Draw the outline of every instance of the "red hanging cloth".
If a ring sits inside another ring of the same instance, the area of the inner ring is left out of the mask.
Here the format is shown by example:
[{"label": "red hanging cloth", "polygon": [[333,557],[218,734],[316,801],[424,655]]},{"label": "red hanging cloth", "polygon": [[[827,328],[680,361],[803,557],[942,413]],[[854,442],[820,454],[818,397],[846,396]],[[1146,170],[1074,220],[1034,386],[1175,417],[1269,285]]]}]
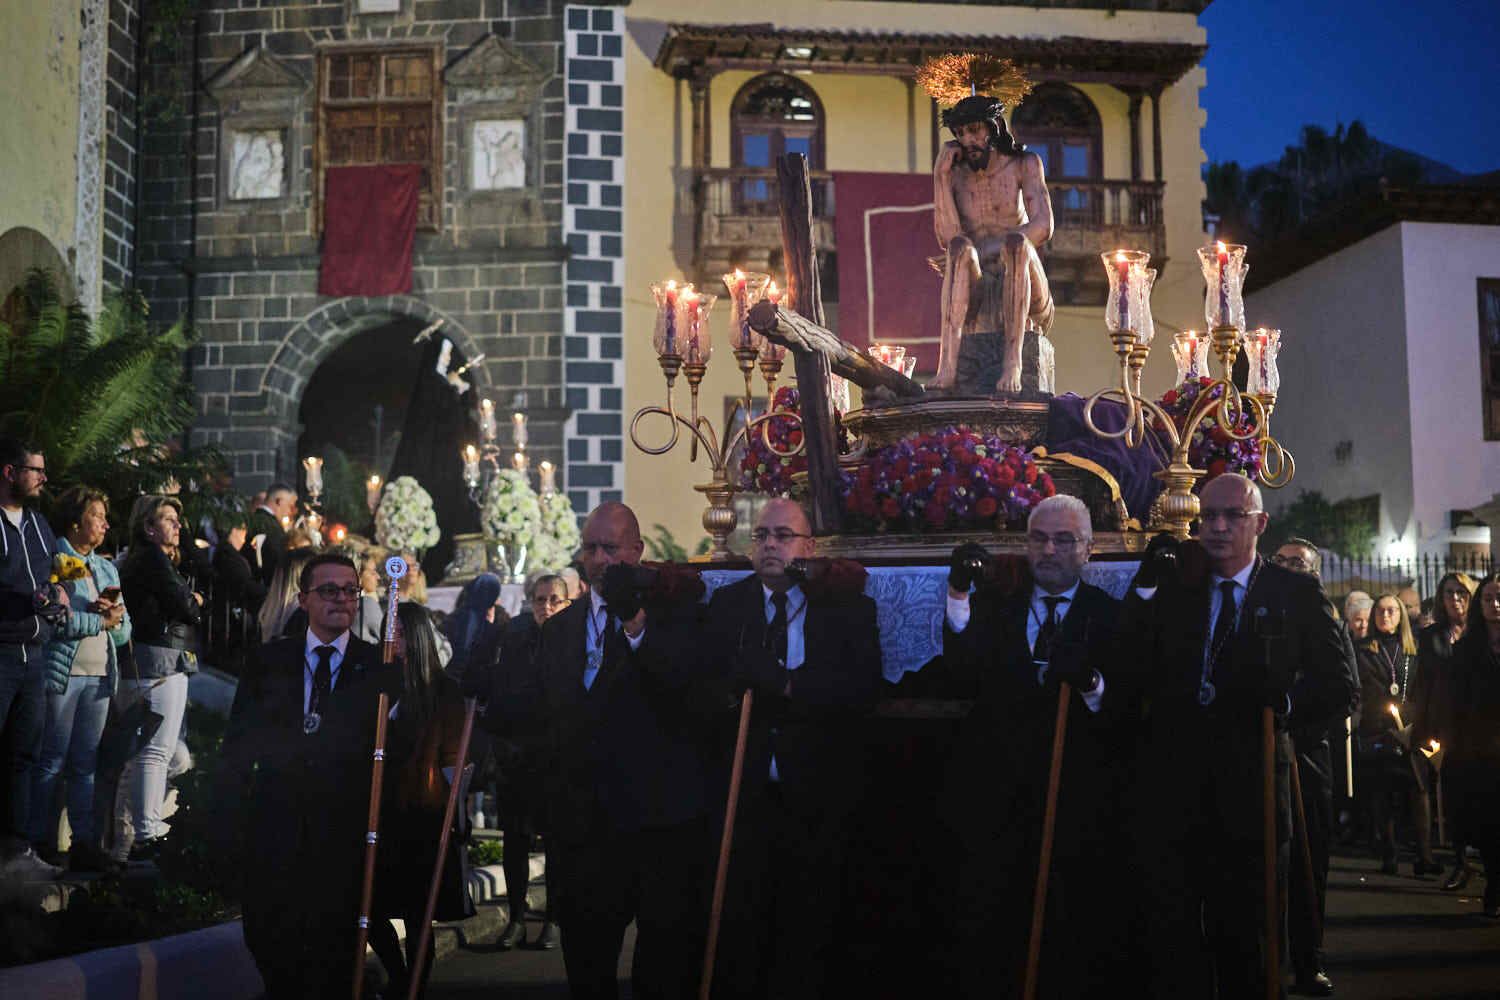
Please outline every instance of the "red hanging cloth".
[{"label": "red hanging cloth", "polygon": [[328,296],[408,294],[412,285],[412,255],[422,172],[420,164],[329,167],[326,172],[324,199],[324,231],[318,293]]}]

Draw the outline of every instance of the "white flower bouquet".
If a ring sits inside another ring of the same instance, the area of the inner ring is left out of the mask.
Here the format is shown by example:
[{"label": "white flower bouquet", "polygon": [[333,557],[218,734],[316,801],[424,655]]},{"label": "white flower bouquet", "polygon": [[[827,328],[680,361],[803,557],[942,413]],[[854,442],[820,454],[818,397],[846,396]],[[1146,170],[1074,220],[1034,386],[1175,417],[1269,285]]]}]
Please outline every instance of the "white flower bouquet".
[{"label": "white flower bouquet", "polygon": [[431,497],[412,476],[403,476],[392,481],[385,487],[375,514],[375,532],[377,540],[382,546],[392,551],[411,552],[422,552],[439,542],[441,535]]},{"label": "white flower bouquet", "polygon": [[541,495],[539,502],[541,511],[540,528],[532,552],[532,562],[534,567],[555,571],[568,566],[578,549],[581,540],[576,515],[570,501],[564,493],[554,491]]},{"label": "white flower bouquet", "polygon": [[487,489],[481,503],[481,524],[486,536],[505,545],[512,554],[518,553],[521,548],[532,546],[541,526],[542,515],[537,496],[524,472],[513,469],[500,469]]}]

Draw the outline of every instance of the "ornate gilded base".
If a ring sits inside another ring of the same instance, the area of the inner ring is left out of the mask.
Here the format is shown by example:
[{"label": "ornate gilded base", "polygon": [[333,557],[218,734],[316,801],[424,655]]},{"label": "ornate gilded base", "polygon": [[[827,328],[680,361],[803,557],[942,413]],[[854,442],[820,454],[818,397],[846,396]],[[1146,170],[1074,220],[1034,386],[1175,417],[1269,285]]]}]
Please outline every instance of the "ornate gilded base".
[{"label": "ornate gilded base", "polygon": [[[994,553],[1024,554],[1026,550],[1026,534],[1020,531],[998,532],[975,531],[971,532],[947,532],[927,534],[908,534],[836,535],[818,538],[817,543],[818,555],[864,561],[887,560],[921,560],[933,563],[946,563],[955,547],[966,542],[978,542]],[[1144,551],[1149,536],[1137,531],[1104,531],[1094,533],[1094,552],[1099,553],[1138,553]]]},{"label": "ornate gilded base", "polygon": [[981,397],[932,397],[915,402],[861,409],[845,415],[842,421],[851,435],[859,438],[866,446],[877,448],[894,442],[910,433],[931,432],[948,425],[967,425],[978,433],[995,435],[1008,442],[1027,449],[1042,443],[1045,437],[1049,405],[1046,400],[1027,400]]},{"label": "ornate gilded base", "polygon": [[490,568],[486,542],[482,533],[465,533],[454,536],[455,550],[452,558],[445,568],[442,581],[443,585],[462,585],[471,581],[477,576]]}]

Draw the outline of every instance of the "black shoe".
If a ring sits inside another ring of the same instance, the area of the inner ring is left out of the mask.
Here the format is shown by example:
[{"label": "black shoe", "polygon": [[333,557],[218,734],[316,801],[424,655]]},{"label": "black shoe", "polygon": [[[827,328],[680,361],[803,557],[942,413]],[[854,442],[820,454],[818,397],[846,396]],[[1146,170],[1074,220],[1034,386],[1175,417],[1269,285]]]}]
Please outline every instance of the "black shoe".
[{"label": "black shoe", "polygon": [[161,847],[161,838],[152,838],[147,840],[138,840],[133,843],[128,854],[128,862],[133,864],[142,863],[157,864]]},{"label": "black shoe", "polygon": [[69,871],[77,873],[97,873],[105,875],[119,874],[120,865],[104,851],[92,843],[74,843],[70,848],[67,858]]},{"label": "black shoe", "polygon": [[544,922],[537,935],[526,947],[536,950],[550,951],[557,947],[557,932],[555,926],[549,922]]},{"label": "black shoe", "polygon": [[526,936],[524,918],[518,914],[512,914],[509,924],[497,943],[498,950],[511,950],[524,945]]},{"label": "black shoe", "polygon": [[1475,870],[1461,860],[1454,867],[1448,878],[1441,887],[1444,891],[1455,891],[1462,890],[1469,882]]},{"label": "black shoe", "polygon": [[1293,987],[1288,991],[1299,995],[1312,996],[1331,996],[1335,992],[1333,984],[1325,973],[1319,971],[1309,976],[1298,976]]}]

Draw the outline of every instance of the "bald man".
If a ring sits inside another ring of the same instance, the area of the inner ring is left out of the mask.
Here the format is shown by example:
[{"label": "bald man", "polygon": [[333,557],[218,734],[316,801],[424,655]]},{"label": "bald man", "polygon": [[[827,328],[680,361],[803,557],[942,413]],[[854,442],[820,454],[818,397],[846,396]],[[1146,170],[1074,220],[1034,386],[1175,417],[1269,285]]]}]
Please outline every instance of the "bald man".
[{"label": "bald man", "polygon": [[716,590],[709,604],[700,661],[716,666],[726,687],[719,701],[717,763],[712,778],[715,812],[722,816],[737,725],[738,694],[748,689],[754,694],[713,994],[714,998],[819,998],[835,994],[828,970],[849,814],[856,802],[864,765],[859,724],[879,696],[882,672],[875,604],[861,592],[837,593],[802,584],[791,564],[817,554],[810,524],[802,508],[789,499],[767,502],[752,533],[752,576]]},{"label": "bald man", "polygon": [[530,681],[520,685],[523,709],[538,713],[548,751],[549,882],[571,993],[576,1000],[617,997],[616,971],[627,925],[638,925],[632,977],[633,997],[647,1000],[691,996],[696,988],[707,910],[704,894],[706,829],[703,761],[706,747],[695,739],[702,729],[683,667],[690,662],[677,644],[688,633],[644,608],[645,597],[629,569],[640,562],[643,546],[635,513],[621,503],[604,503],[590,514],[581,533],[580,562],[590,585],[589,594],[544,622]]},{"label": "bald man", "polygon": [[1290,834],[1289,764],[1292,747],[1288,730],[1346,715],[1357,692],[1341,625],[1315,579],[1262,559],[1255,550],[1268,522],[1258,487],[1245,477],[1225,473],[1202,487],[1199,541],[1207,559],[1207,572],[1191,576],[1173,538],[1159,535],[1148,548],[1123,612],[1139,672],[1132,678],[1147,702],[1138,800],[1142,806],[1137,865],[1146,876],[1141,921],[1151,964],[1147,995],[1210,998],[1264,998],[1267,947],[1264,933],[1262,713],[1265,706],[1274,710],[1278,869],[1283,880]]}]

